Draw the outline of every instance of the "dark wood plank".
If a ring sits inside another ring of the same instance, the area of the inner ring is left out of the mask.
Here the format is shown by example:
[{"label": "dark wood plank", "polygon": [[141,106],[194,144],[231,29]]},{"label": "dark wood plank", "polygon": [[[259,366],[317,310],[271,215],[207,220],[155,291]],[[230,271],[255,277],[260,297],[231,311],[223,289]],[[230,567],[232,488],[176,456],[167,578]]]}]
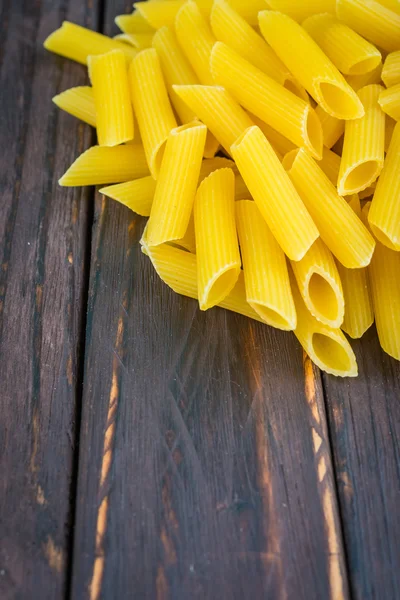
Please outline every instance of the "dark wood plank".
[{"label": "dark wood plank", "polygon": [[52,95],[70,86],[81,84],[86,80],[84,69],[48,54],[42,48],[43,39],[66,18],[96,27],[98,2],[54,0],[29,2],[14,0],[1,3],[0,141],[1,153],[0,184],[0,367],[1,377],[0,466],[2,475],[0,485],[0,595],[1,599],[32,598],[61,598],[66,589],[73,466],[79,375],[80,341],[85,311],[84,302],[87,274],[85,270],[85,251],[88,220],[89,190],[61,191],[57,185],[57,177],[90,142],[92,135],[88,128],[58,111],[51,102]]},{"label": "dark wood plank", "polygon": [[341,509],[344,525],[345,539],[352,578],[354,597],[362,600],[375,598],[396,599],[400,597],[400,475],[400,364],[380,350],[375,328],[372,328],[362,340],[353,344],[358,359],[360,375],[358,379],[344,381],[328,377],[324,378]]}]

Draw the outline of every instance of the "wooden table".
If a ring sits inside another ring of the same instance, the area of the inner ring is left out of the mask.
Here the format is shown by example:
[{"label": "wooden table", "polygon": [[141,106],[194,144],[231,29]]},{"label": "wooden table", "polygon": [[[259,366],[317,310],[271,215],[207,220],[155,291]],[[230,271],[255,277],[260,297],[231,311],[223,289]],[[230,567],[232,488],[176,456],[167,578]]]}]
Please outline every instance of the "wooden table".
[{"label": "wooden table", "polygon": [[354,345],[361,371],[358,380],[341,380],[323,375],[304,357],[295,337],[217,309],[201,315],[194,301],[178,298],[160,283],[137,245],[145,222],[139,217],[88,189],[60,189],[56,182],[76,156],[94,141],[91,130],[54,107],[51,96],[86,81],[85,68],[44,52],[41,43],[65,18],[111,34],[115,15],[131,9],[130,2],[104,0],[1,0],[0,5],[1,200],[0,207],[0,457],[0,599],[14,599],[205,599],[396,599],[400,599],[400,365],[380,351],[374,329]]}]

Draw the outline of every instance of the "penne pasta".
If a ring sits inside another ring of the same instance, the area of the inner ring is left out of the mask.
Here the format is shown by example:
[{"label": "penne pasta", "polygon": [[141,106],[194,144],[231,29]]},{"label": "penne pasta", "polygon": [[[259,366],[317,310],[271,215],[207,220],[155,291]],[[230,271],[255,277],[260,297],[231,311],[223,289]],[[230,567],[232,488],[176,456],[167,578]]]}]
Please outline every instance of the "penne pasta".
[{"label": "penne pasta", "polygon": [[377,68],[370,72],[362,75],[350,75],[346,76],[346,80],[353,89],[357,92],[362,88],[368,85],[377,84],[381,84],[382,63]]},{"label": "penne pasta", "polygon": [[181,47],[197,76],[200,82],[204,85],[213,85],[214,83],[210,68],[210,57],[215,39],[212,33],[209,25],[196,4],[193,0],[188,0],[180,9],[176,15],[175,24],[175,29],[178,41]]},{"label": "penne pasta", "polygon": [[216,83],[226,88],[242,106],[290,140],[297,146],[303,146],[314,156],[318,158],[322,157],[322,130],[319,120],[310,105],[290,92],[245,60],[233,50],[221,42],[217,42],[214,46],[211,55],[211,69]]},{"label": "penne pasta", "polygon": [[246,0],[245,2],[242,0],[228,0],[231,7],[252,26],[258,25],[258,11],[265,9],[265,0]]},{"label": "penne pasta", "polygon": [[378,85],[371,85],[363,88],[357,93],[363,105],[365,113],[362,118],[346,122],[343,149],[337,186],[339,195],[347,195],[360,192],[370,186],[379,176],[384,163],[385,127],[385,116],[378,103],[382,87]]},{"label": "penne pasta", "polygon": [[[355,196],[358,196],[360,200],[364,200],[364,199],[368,198],[374,194],[376,188],[377,182],[377,181],[367,188],[359,193],[360,194],[355,194]],[[349,196],[352,197],[354,196]]]},{"label": "penne pasta", "polygon": [[295,304],[297,315],[297,327],[294,333],[305,351],[316,365],[322,370],[333,375],[343,377],[356,377],[358,373],[356,358],[352,349],[349,343],[340,329],[334,329],[321,323],[310,313],[305,304],[299,291],[295,280],[292,274],[292,292]]},{"label": "penne pasta", "polygon": [[215,158],[207,159],[203,160],[200,171],[199,182],[200,182],[211,174],[213,171],[224,168],[230,168],[235,171],[235,165],[233,161],[227,158],[221,157],[213,157]]},{"label": "penne pasta", "polygon": [[324,13],[312,16],[305,20],[302,25],[303,27],[319,46],[332,62],[343,74],[350,75],[361,75],[372,72],[381,64],[382,58],[381,54],[377,48],[351,29],[346,25],[340,22],[332,15]]},{"label": "penne pasta", "polygon": [[[169,286],[176,293],[198,300],[198,278],[197,259],[195,255],[167,244],[149,248],[146,243],[142,238],[142,252],[149,257],[156,271],[165,284]],[[222,308],[238,313],[255,320],[263,322],[258,314],[250,307],[246,300],[244,280],[243,273],[240,273],[237,283],[229,295],[218,305]]]},{"label": "penne pasta", "polygon": [[230,148],[240,134],[253,125],[252,121],[248,115],[230,95],[223,87],[213,86],[189,85],[191,86],[173,86],[174,90],[178,95],[194,113],[207,127],[229,154]]},{"label": "penne pasta", "polygon": [[[268,0],[267,3],[272,10],[281,12],[289,16],[296,21],[301,22],[309,16],[320,13],[328,13],[335,14],[335,0],[308,0],[304,1],[298,0]],[[265,9],[265,4],[263,8]]]},{"label": "penne pasta", "polygon": [[292,261],[292,267],[302,298],[311,314],[319,321],[333,328],[339,328],[343,322],[345,305],[340,277],[335,262],[331,253],[322,240],[318,239],[300,261]]},{"label": "penne pasta", "polygon": [[96,122],[98,142],[100,146],[115,146],[133,139],[134,135],[134,125],[133,114],[126,61],[123,53],[119,50],[114,50],[102,55],[88,57],[88,63],[96,110]]},{"label": "penne pasta", "polygon": [[[400,252],[393,251],[378,241],[376,245],[376,249],[370,265],[368,269],[371,292],[376,324],[379,339],[381,346],[385,352],[397,360],[400,360]],[[368,202],[363,209],[363,214],[365,221],[370,220],[368,213],[370,206]]]},{"label": "penne pasta", "polygon": [[131,33],[127,34],[125,33],[114,36],[114,39],[127,43],[131,45],[137,49],[140,50],[148,48],[152,46],[153,33]]},{"label": "penne pasta", "polygon": [[[261,32],[266,40],[300,83],[323,109],[331,115],[340,119],[353,119],[360,118],[363,114],[363,106],[354,91],[334,65],[305,30],[291,18],[283,14],[271,11],[263,11],[258,14]],[[286,42],[290,38],[290,45]]]},{"label": "penne pasta", "polygon": [[383,66],[382,75],[382,80],[387,88],[388,88],[400,83],[400,49],[399,51],[393,52],[387,55]]},{"label": "penne pasta", "polygon": [[388,153],[386,157],[385,164],[378,182],[369,213],[369,222],[374,235],[384,245],[393,250],[400,251],[400,144],[400,124],[398,123],[394,130]]},{"label": "penne pasta", "polygon": [[221,169],[215,171],[202,182],[197,191],[194,207],[194,214],[198,276],[199,305],[201,310],[206,310],[220,303],[233,289],[239,277],[241,266],[241,262],[237,237],[235,219],[234,184],[234,172],[230,169]]},{"label": "penne pasta", "polygon": [[52,98],[52,100],[59,108],[74,116],[93,127],[96,127],[96,111],[92,87],[88,86],[77,87],[71,88]]},{"label": "penne pasta", "polygon": [[266,224],[255,202],[248,200],[236,202],[236,217],[244,274],[247,301],[266,323],[279,329],[286,330],[294,330],[296,326],[296,313],[292,296],[286,260],[285,255]]},{"label": "penne pasta", "polygon": [[335,187],[317,164],[303,149],[293,151],[284,157],[283,164],[309,212],[319,230],[322,239],[337,259],[348,268],[360,268],[368,265],[371,259],[375,245],[374,241],[371,235],[357,216],[342,197],[338,195]]},{"label": "penne pasta", "polygon": [[291,77],[285,65],[278,58],[274,52],[267,44],[263,38],[232,8],[227,0],[215,0],[213,6],[210,19],[211,27],[216,39],[231,47],[240,55],[271,78],[284,85],[287,78]]},{"label": "penne pasta", "polygon": [[231,147],[231,153],[244,180],[262,215],[266,221],[272,233],[287,256],[293,260],[300,260],[319,236],[318,231],[304,205],[271,146],[266,138],[258,127],[254,126],[241,135]]},{"label": "penne pasta", "polygon": [[130,75],[133,103],[151,175],[156,179],[161,165],[162,156],[166,140],[171,130],[176,128],[177,124],[170,103],[165,85],[159,60],[155,49],[147,49],[140,52],[131,64]]},{"label": "penne pasta", "polygon": [[99,192],[104,195],[112,199],[117,201],[126,206],[134,212],[142,216],[148,217],[150,214],[156,186],[156,182],[150,175],[136,180],[114,185],[100,189]]},{"label": "penne pasta", "polygon": [[149,175],[149,171],[143,146],[138,144],[129,144],[113,147],[108,147],[94,146],[89,149],[79,156],[59,181],[59,185],[68,187],[75,186],[99,185],[104,184],[124,182]]},{"label": "penne pasta", "polygon": [[400,14],[400,0],[377,0],[378,3],[394,12],[398,14]]},{"label": "penne pasta", "polygon": [[336,5],[337,16],[339,20],[345,23],[359,34],[379,47],[389,52],[395,51],[399,49],[400,30],[400,16],[380,4],[374,0],[337,0]]},{"label": "penne pasta", "polygon": [[88,56],[103,54],[116,49],[122,50],[127,60],[130,60],[136,56],[137,51],[128,45],[86,28],[70,22],[64,21],[61,27],[48,36],[44,43],[44,47],[48,50],[55,53],[80,63],[86,65]]},{"label": "penne pasta", "polygon": [[400,121],[400,83],[396,85],[385,90],[382,89],[379,99],[379,104],[383,111],[390,117],[396,121]]},{"label": "penne pasta", "polygon": [[166,2],[160,1],[144,2],[136,2],[134,5],[135,9],[153,29],[157,30],[164,26],[173,27],[175,22],[176,15],[183,4],[184,4],[185,0],[169,0]]},{"label": "penne pasta", "polygon": [[131,14],[126,14],[120,15],[115,18],[115,23],[123,33],[128,34],[143,34],[154,33],[154,28],[149,25],[149,24],[139,12],[136,11]]},{"label": "penne pasta", "polygon": [[[345,313],[342,328],[351,338],[356,339],[361,338],[374,322],[374,316],[370,289],[368,277],[368,269],[346,269],[338,260],[336,264],[341,279],[345,304]],[[360,219],[361,217],[361,210],[360,201],[355,194],[349,204]]]},{"label": "penne pasta", "polygon": [[235,199],[236,201],[241,200],[246,200],[251,198],[251,195],[241,175],[236,173],[235,178]]},{"label": "penne pasta", "polygon": [[150,218],[148,223],[147,232],[148,245],[153,246],[183,238],[187,230],[193,207],[202,161],[207,130],[205,126],[197,121],[172,130],[168,137],[156,187]]},{"label": "penne pasta", "polygon": [[173,30],[167,27],[163,27],[156,32],[153,39],[153,46],[156,50],[159,57],[171,101],[182,123],[188,123],[194,120],[195,114],[173,89],[173,85],[195,85],[199,83],[197,76],[182,51],[179,45]]},{"label": "penne pasta", "polygon": [[319,166],[335,187],[337,186],[338,177],[340,169],[341,157],[332,151],[325,147],[324,150],[322,160],[318,161]]},{"label": "penne pasta", "polygon": [[338,119],[329,114],[319,105],[316,106],[315,112],[320,121],[322,129],[323,135],[323,144],[329,149],[333,147],[339,139],[344,133],[345,125],[345,121],[341,119]]}]

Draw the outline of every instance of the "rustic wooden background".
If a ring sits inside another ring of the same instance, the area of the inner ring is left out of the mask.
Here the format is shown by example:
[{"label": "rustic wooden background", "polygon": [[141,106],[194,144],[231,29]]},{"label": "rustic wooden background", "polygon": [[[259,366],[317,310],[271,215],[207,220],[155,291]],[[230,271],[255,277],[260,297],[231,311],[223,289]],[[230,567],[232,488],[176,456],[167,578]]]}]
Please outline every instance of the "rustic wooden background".
[{"label": "rustic wooden background", "polygon": [[90,128],[57,110],[50,100],[58,92],[86,81],[85,68],[44,52],[42,42],[65,18],[110,34],[115,32],[114,15],[131,10],[131,2],[104,0],[0,0],[0,397],[0,599],[22,599],[212,599],[400,599],[400,365],[380,351],[374,329],[355,345],[361,376],[348,382],[323,375],[304,357],[295,337],[219,310],[200,315],[195,302],[175,296],[159,282],[137,246],[144,223],[132,213],[88,189],[60,189],[56,181],[74,158],[94,141]]}]

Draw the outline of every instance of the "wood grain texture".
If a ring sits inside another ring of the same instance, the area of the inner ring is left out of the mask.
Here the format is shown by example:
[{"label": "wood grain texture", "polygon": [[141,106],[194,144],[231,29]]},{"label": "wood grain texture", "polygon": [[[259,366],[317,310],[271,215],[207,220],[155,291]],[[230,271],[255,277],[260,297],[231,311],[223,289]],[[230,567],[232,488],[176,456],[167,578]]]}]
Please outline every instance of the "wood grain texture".
[{"label": "wood grain texture", "polygon": [[327,402],[341,510],[354,597],[360,600],[376,598],[395,599],[400,597],[400,461],[400,364],[380,350],[375,328],[371,328],[362,340],[353,344],[359,364],[359,378],[355,380],[341,380],[330,377],[323,377]]},{"label": "wood grain texture", "polygon": [[46,53],[42,48],[43,39],[66,18],[92,25],[96,23],[96,3],[60,0],[28,2],[15,0],[1,3],[0,86],[0,153],[0,357],[1,401],[0,440],[0,596],[3,600],[18,598],[60,598],[66,590],[73,461],[80,337],[83,325],[85,277],[84,262],[88,212],[88,190],[61,191],[57,185],[57,178],[78,153],[90,143],[90,130],[56,110],[51,101],[52,95],[72,85],[82,84],[86,79],[83,69]]}]

